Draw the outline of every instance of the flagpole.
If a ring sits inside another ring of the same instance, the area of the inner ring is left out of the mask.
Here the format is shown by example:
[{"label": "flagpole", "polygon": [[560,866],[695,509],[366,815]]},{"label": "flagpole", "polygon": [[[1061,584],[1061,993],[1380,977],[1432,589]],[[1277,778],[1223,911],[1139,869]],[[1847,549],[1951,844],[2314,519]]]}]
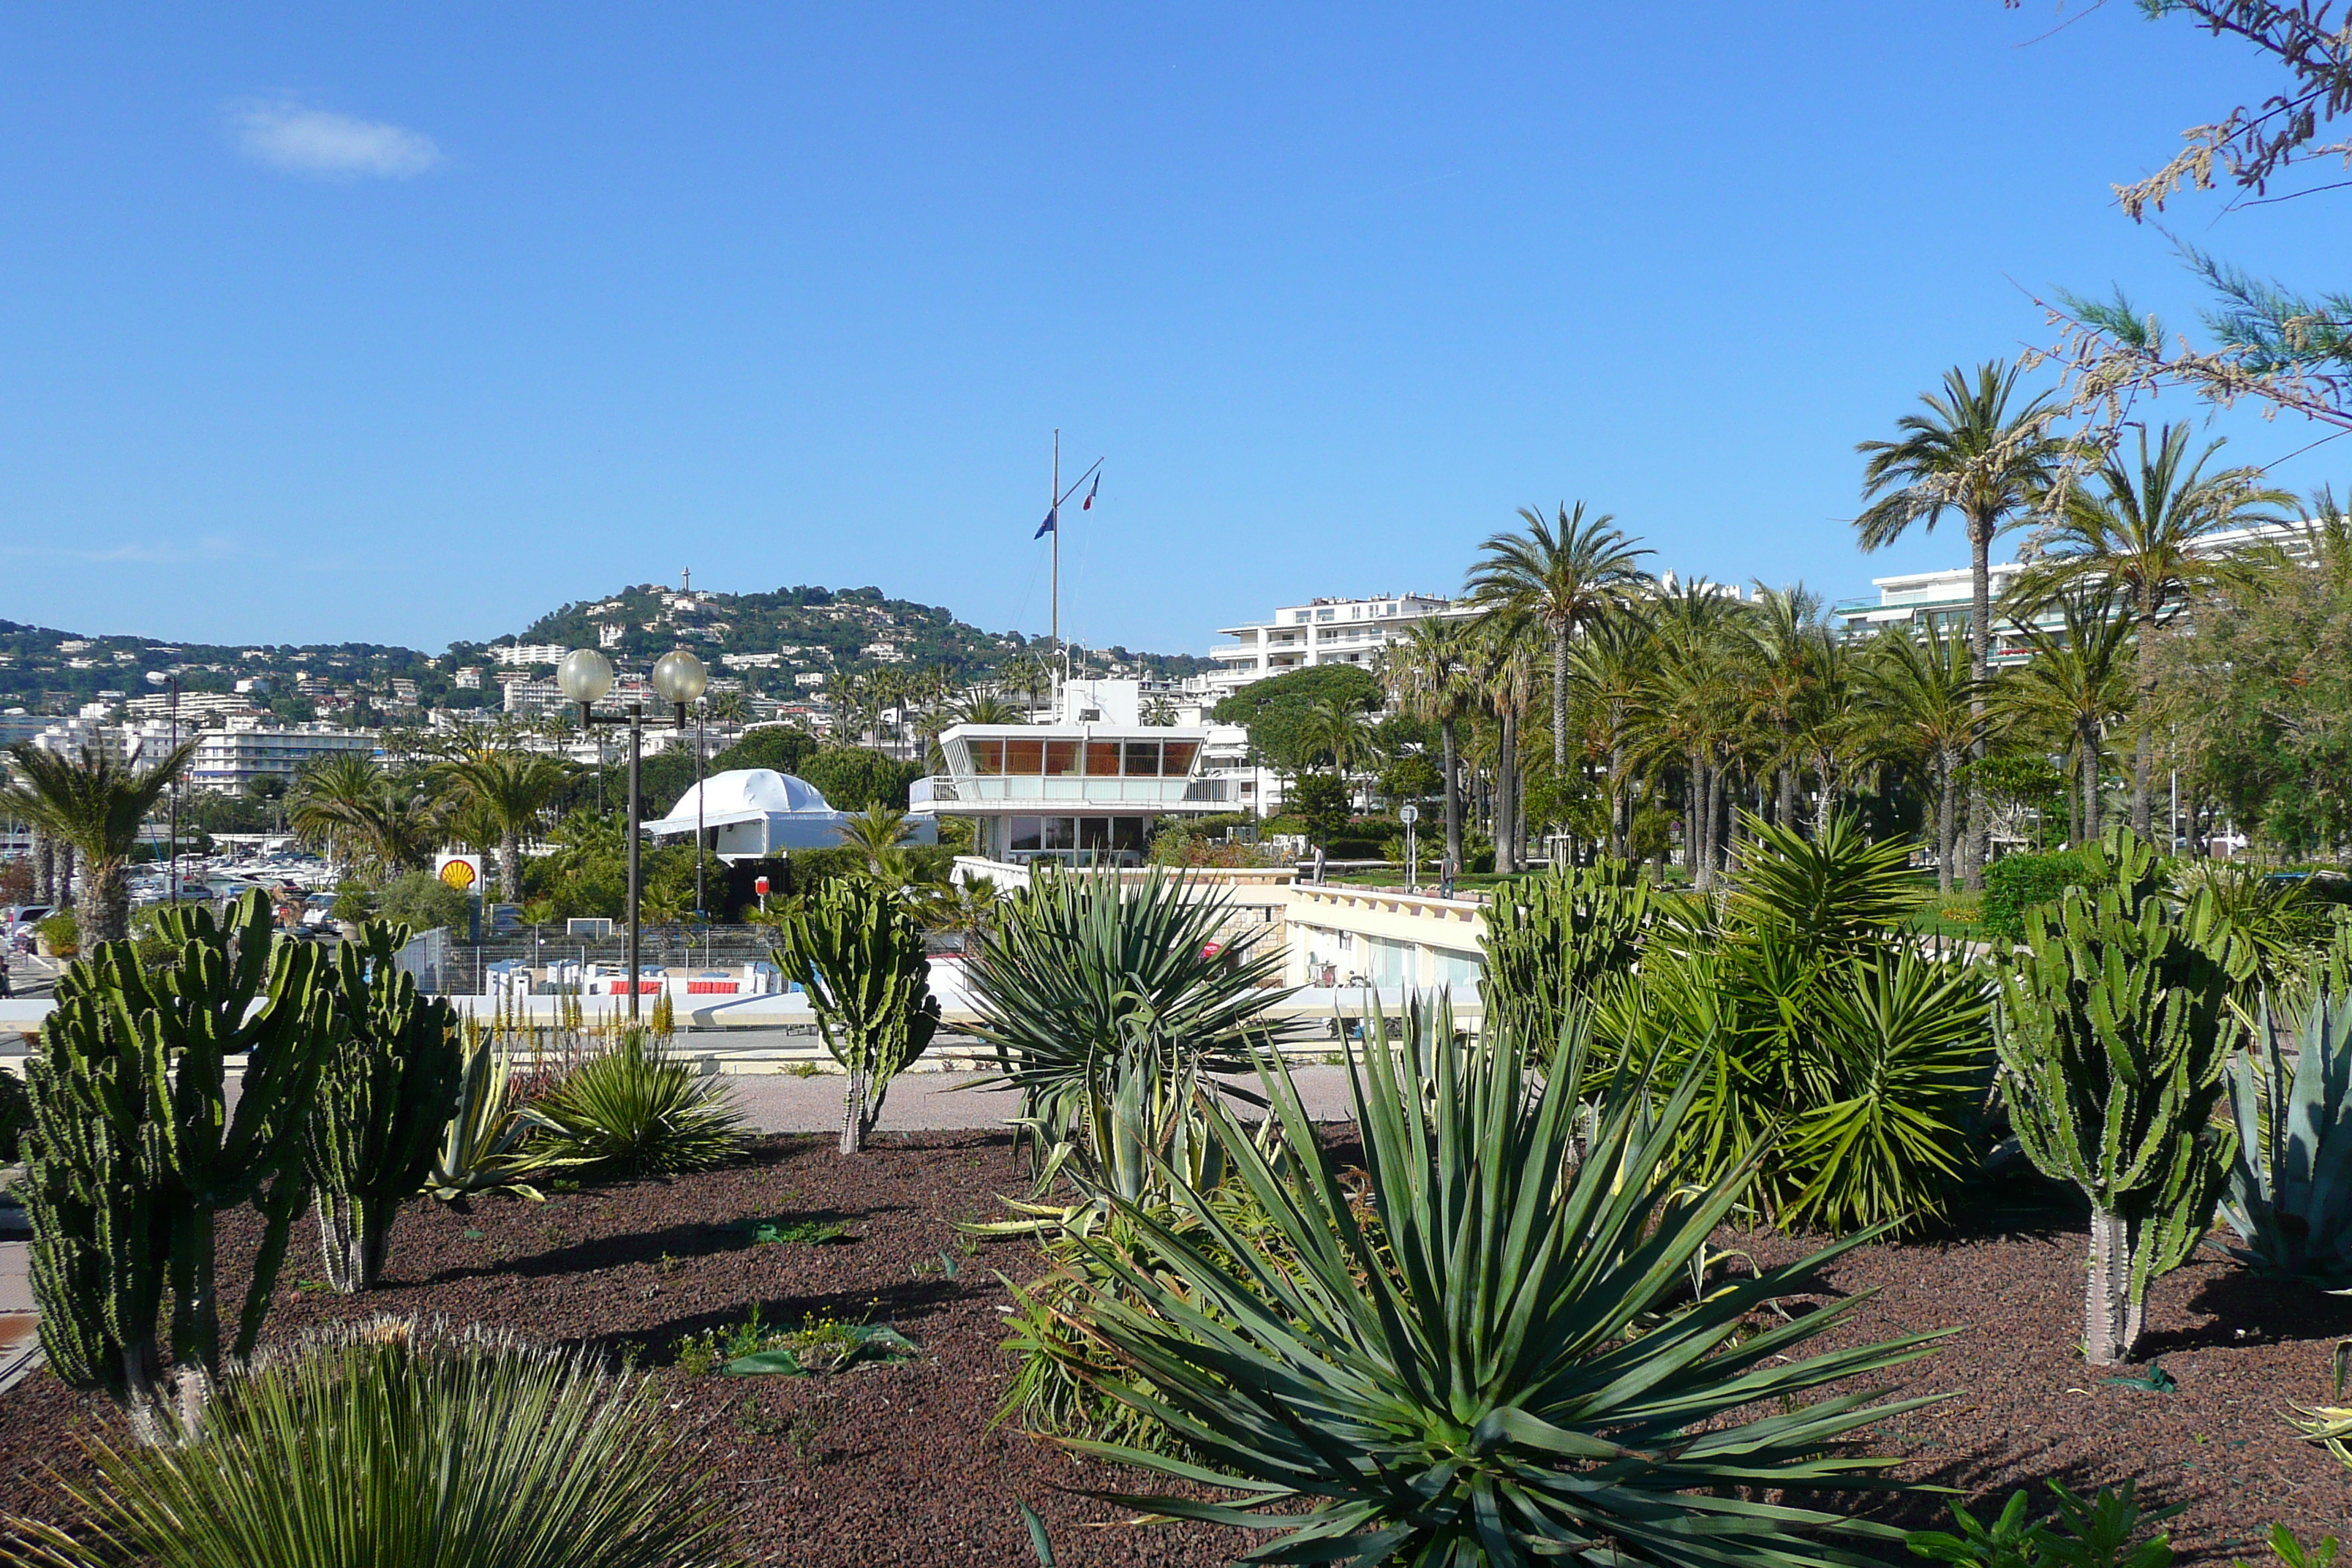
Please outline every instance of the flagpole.
[{"label": "flagpole", "polygon": [[1052,576],[1052,672],[1054,717],[1057,722],[1061,716],[1061,686],[1066,674],[1062,663],[1062,649],[1058,628],[1059,547],[1061,536],[1058,517],[1061,492],[1058,479],[1059,432],[1057,427],[1054,434],[1051,516],[1054,520]]}]

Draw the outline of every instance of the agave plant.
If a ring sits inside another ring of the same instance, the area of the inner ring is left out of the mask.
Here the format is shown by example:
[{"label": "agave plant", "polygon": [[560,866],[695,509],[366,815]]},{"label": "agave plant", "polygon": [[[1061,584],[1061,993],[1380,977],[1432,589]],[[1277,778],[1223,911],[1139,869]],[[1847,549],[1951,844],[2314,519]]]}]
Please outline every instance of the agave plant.
[{"label": "agave plant", "polygon": [[1727,920],[1751,929],[1773,927],[1783,931],[1800,949],[1815,953],[1848,953],[1883,944],[1917,901],[1908,862],[1913,847],[1908,840],[1869,841],[1853,815],[1834,816],[1811,841],[1791,829],[1745,816],[1743,853],[1732,879],[1726,911]]},{"label": "agave plant", "polygon": [[665,1175],[714,1168],[733,1156],[742,1145],[742,1121],[720,1083],[679,1062],[641,1031],[630,1030],[612,1050],[591,1058],[524,1113],[538,1133],[532,1150],[532,1165],[567,1164],[590,1166],[601,1173],[621,1178]]},{"label": "agave plant", "polygon": [[1805,1403],[1803,1394],[1926,1354],[1931,1335],[1801,1356],[1801,1346],[1853,1314],[1860,1297],[1751,1332],[1750,1315],[1776,1298],[1817,1288],[1819,1270],[1874,1229],[1785,1268],[1736,1279],[1706,1274],[1709,1235],[1740,1200],[1752,1163],[1701,1190],[1676,1182],[1669,1160],[1700,1087],[1694,1078],[1654,1104],[1633,1074],[1619,1074],[1596,1111],[1579,1107],[1580,1032],[1571,1026],[1535,1065],[1523,1036],[1500,1028],[1475,1049],[1457,1045],[1447,1005],[1412,1008],[1397,1052],[1372,1050],[1350,1064],[1369,1200],[1351,1201],[1338,1159],[1321,1147],[1287,1074],[1270,1067],[1268,1089],[1299,1171],[1286,1180],[1231,1114],[1213,1110],[1211,1125],[1293,1268],[1272,1268],[1204,1202],[1183,1231],[1120,1199],[1113,1205],[1150,1242],[1150,1268],[1097,1243],[1096,1258],[1118,1287],[1093,1291],[1076,1318],[1128,1373],[1103,1391],[1165,1426],[1193,1458],[1081,1438],[1076,1450],[1186,1482],[1234,1489],[1239,1503],[1111,1494],[1158,1514],[1285,1533],[1250,1554],[1257,1562],[1516,1565],[1561,1556],[1643,1563],[1767,1568],[1874,1561],[1822,1536],[1889,1543],[1900,1532],[1836,1511],[1841,1496],[1898,1485],[1843,1441],[1859,1428],[1916,1405],[1852,1390]]},{"label": "agave plant", "polygon": [[456,1110],[448,1121],[425,1185],[427,1194],[446,1203],[461,1205],[472,1196],[500,1191],[538,1203],[542,1195],[524,1179],[528,1172],[551,1165],[549,1159],[531,1160],[523,1147],[530,1129],[513,1088],[513,1058],[496,1032],[479,1030],[468,1024]]},{"label": "agave plant", "polygon": [[646,1381],[606,1373],[587,1352],[539,1351],[480,1331],[437,1339],[397,1320],[378,1320],[314,1339],[227,1380],[215,1402],[206,1441],[185,1449],[118,1449],[99,1439],[87,1442],[93,1479],[65,1488],[81,1520],[68,1529],[12,1520],[14,1561],[47,1568],[94,1568],[131,1562],[163,1568],[321,1568],[325,1564],[430,1563],[438,1568],[720,1568],[741,1561],[725,1549],[722,1526],[684,1443],[666,1429],[658,1392]]},{"label": "agave plant", "polygon": [[1288,994],[1274,987],[1282,959],[1271,951],[1239,958],[1224,950],[1229,901],[1186,877],[1154,871],[1139,882],[1124,883],[1114,874],[1043,878],[1013,901],[967,967],[980,1035],[995,1049],[1003,1083],[1022,1092],[1022,1120],[1046,1151],[1071,1144],[1108,1127],[1120,1082],[1140,1100],[1164,1100],[1171,1083],[1181,1079],[1187,1091],[1213,1092],[1209,1074],[1248,1071],[1252,1039],[1273,1045],[1287,1027],[1265,1019],[1266,1009]]},{"label": "agave plant", "polygon": [[[2224,1078],[2239,1144],[2218,1212],[2243,1244],[2232,1255],[2263,1271],[2338,1288],[2352,1284],[2352,991],[2328,989],[2315,978],[2311,1000],[2299,1019],[2285,1029],[2274,1028],[2269,1004],[2263,1005],[2249,1047],[2231,1059]],[[2291,1067],[2280,1034],[2292,1033],[2297,1044]]]}]

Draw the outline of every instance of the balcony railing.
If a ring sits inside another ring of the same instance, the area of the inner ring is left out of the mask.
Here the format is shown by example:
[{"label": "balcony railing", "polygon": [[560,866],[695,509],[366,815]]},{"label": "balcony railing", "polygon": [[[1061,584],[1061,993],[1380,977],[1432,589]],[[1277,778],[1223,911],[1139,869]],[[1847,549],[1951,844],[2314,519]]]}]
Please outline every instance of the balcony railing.
[{"label": "balcony railing", "polygon": [[1236,782],[1229,779],[999,776],[961,778],[950,775],[933,775],[914,781],[909,789],[910,806],[917,809],[940,805],[983,805],[1006,809],[1072,805],[1162,807],[1178,805],[1230,803],[1237,799]]}]

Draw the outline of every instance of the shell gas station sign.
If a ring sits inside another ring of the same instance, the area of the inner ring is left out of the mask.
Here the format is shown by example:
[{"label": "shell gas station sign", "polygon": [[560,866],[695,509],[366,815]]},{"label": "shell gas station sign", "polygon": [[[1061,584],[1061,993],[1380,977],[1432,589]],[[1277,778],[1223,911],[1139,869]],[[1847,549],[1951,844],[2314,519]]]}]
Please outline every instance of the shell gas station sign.
[{"label": "shell gas station sign", "polygon": [[455,890],[471,896],[479,896],[483,879],[483,857],[476,854],[442,854],[436,861],[436,873],[440,882]]}]

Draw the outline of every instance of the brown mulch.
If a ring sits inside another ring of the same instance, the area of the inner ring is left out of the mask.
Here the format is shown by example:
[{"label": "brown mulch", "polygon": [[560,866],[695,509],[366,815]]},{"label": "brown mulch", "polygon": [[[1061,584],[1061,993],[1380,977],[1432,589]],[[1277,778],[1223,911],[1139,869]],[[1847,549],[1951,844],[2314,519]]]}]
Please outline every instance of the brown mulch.
[{"label": "brown mulch", "polygon": [[[1005,1383],[1002,1270],[1021,1279],[1034,1264],[1017,1243],[963,1253],[953,1223],[999,1215],[995,1195],[1024,1190],[1023,1169],[1002,1134],[884,1134],[863,1158],[842,1160],[821,1137],[769,1138],[742,1163],[708,1174],[553,1195],[546,1205],[491,1201],[465,1215],[420,1203],[401,1219],[383,1289],[354,1300],[299,1288],[318,1268],[306,1236],[281,1280],[268,1336],[382,1310],[493,1324],[546,1340],[637,1349],[709,1463],[711,1506],[730,1515],[754,1563],[1033,1564],[1018,1502],[1043,1514],[1065,1565],[1226,1563],[1245,1544],[1241,1533],[1185,1525],[1133,1528],[1076,1489],[1129,1479],[991,1421]],[[1973,1234],[1861,1249],[1834,1267],[1827,1284],[1840,1293],[1879,1288],[1835,1342],[1957,1326],[1941,1352],[1897,1375],[1903,1391],[1956,1396],[1883,1425],[1879,1450],[1916,1457],[1908,1474],[1979,1497],[2053,1479],[2085,1489],[2137,1476],[2144,1500],[2188,1504],[2172,1534],[2186,1561],[2252,1560],[2274,1521],[2314,1539],[2352,1514],[2352,1476],[2325,1453],[2297,1441],[2280,1417],[2289,1406],[2328,1402],[2331,1348],[2352,1331],[2352,1303],[2259,1281],[2222,1261],[2197,1261],[2156,1287],[2147,1347],[2180,1385],[2165,1395],[2107,1385],[2078,1356],[2085,1238],[2061,1211],[2035,1211]],[[793,1327],[810,1315],[890,1322],[921,1345],[919,1362],[825,1379],[690,1377],[668,1363],[677,1339],[739,1321],[755,1302],[765,1322]],[[74,1434],[112,1422],[104,1402],[70,1394],[44,1370],[0,1398],[0,1511],[54,1517],[59,1501],[49,1468],[76,1473]],[[748,1245],[741,1222],[781,1216],[841,1221],[848,1237],[833,1245]],[[233,1300],[255,1238],[247,1220],[225,1225],[225,1294]],[[1766,1266],[1800,1255],[1801,1241],[1764,1232],[1725,1238]],[[1919,1498],[1895,1505],[1888,1516],[1914,1525],[1937,1522],[1943,1503]]]}]

